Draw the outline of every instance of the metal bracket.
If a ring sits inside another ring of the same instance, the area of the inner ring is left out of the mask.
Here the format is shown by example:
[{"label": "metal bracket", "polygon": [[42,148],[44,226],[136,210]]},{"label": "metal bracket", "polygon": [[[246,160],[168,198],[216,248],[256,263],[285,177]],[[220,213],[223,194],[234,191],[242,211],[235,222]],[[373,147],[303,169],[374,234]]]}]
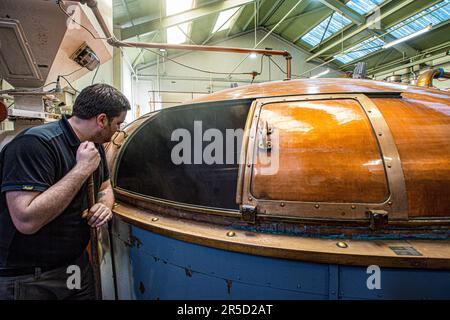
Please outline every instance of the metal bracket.
[{"label": "metal bracket", "polygon": [[256,222],[256,217],[257,211],[255,206],[246,205],[242,205],[240,209],[240,213],[242,214],[242,219],[247,222],[250,223],[255,224]]},{"label": "metal bracket", "polygon": [[262,123],[262,128],[259,129],[259,141],[258,146],[259,148],[264,150],[269,151],[272,149],[272,143],[270,135],[272,134],[273,130],[273,128],[269,128],[267,121],[264,121],[263,125]]},{"label": "metal bracket", "polygon": [[366,213],[368,213],[370,217],[370,229],[373,230],[378,230],[382,229],[388,225],[388,212],[384,210],[370,210]]}]

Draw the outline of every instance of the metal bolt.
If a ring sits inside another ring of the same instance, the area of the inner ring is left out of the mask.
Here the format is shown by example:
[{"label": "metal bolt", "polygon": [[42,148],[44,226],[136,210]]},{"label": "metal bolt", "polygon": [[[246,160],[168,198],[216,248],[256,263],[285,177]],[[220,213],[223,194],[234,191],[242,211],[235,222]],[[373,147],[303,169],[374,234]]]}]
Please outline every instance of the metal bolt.
[{"label": "metal bolt", "polygon": [[394,203],[391,201],[389,201],[388,204],[390,206]]},{"label": "metal bolt", "polygon": [[160,219],[155,217],[151,219],[154,223],[155,222],[159,220]]},{"label": "metal bolt", "polygon": [[353,205],[352,204],[351,209],[356,209],[356,207],[357,206]]},{"label": "metal bolt", "polygon": [[338,242],[337,241],[336,245],[341,248],[347,248],[348,246],[349,245],[345,242],[342,241]]},{"label": "metal bolt", "polygon": [[317,209],[320,207],[319,204],[316,204],[315,207]]},{"label": "metal bolt", "polygon": [[280,204],[281,207],[284,207],[285,205],[284,201],[283,203],[282,201]]},{"label": "metal bolt", "polygon": [[253,200],[252,197],[248,197],[248,200],[251,201]]},{"label": "metal bolt", "polygon": [[231,231],[229,231],[228,233],[227,231],[227,236],[230,237],[234,237],[235,236],[235,232]]}]

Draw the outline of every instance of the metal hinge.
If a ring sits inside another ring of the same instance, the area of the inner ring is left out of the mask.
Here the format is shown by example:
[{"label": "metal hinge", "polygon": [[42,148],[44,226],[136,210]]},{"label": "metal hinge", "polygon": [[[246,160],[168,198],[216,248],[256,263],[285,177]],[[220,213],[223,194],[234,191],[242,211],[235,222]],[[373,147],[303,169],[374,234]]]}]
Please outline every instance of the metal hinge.
[{"label": "metal hinge", "polygon": [[259,139],[258,146],[259,148],[267,151],[271,151],[272,147],[272,143],[270,135],[273,133],[273,128],[269,128],[268,122],[266,121],[265,121],[261,124],[260,125],[261,127],[259,131]]},{"label": "metal hinge", "polygon": [[373,230],[379,230],[385,228],[388,224],[388,212],[384,210],[369,210],[367,213],[369,214],[370,222],[370,228]]},{"label": "metal hinge", "polygon": [[242,219],[247,222],[250,223],[255,224],[256,222],[256,217],[257,211],[255,206],[246,205],[242,205],[240,209],[240,211],[242,215]]}]

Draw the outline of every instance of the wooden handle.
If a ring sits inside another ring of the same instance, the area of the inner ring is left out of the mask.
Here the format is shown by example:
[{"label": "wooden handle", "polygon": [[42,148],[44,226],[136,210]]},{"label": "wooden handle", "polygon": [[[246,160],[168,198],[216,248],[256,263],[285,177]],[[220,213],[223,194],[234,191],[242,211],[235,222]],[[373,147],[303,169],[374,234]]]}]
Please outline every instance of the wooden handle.
[{"label": "wooden handle", "polygon": [[[96,300],[102,300],[101,274],[100,269],[100,263],[98,245],[98,232],[96,227],[90,227],[91,244],[91,248],[93,271],[94,275],[95,287],[95,294]],[[94,182],[93,175],[89,176],[87,188],[88,195],[88,205],[89,209],[96,203],[95,196]]]}]

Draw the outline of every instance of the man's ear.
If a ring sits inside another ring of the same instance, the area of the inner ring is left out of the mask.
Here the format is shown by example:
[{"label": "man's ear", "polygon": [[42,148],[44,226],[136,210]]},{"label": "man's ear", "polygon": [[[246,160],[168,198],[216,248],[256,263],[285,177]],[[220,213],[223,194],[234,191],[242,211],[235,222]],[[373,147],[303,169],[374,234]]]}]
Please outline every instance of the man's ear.
[{"label": "man's ear", "polygon": [[101,127],[103,129],[107,127],[108,125],[108,119],[105,113],[102,113],[98,115],[97,114],[96,119],[97,125]]}]

